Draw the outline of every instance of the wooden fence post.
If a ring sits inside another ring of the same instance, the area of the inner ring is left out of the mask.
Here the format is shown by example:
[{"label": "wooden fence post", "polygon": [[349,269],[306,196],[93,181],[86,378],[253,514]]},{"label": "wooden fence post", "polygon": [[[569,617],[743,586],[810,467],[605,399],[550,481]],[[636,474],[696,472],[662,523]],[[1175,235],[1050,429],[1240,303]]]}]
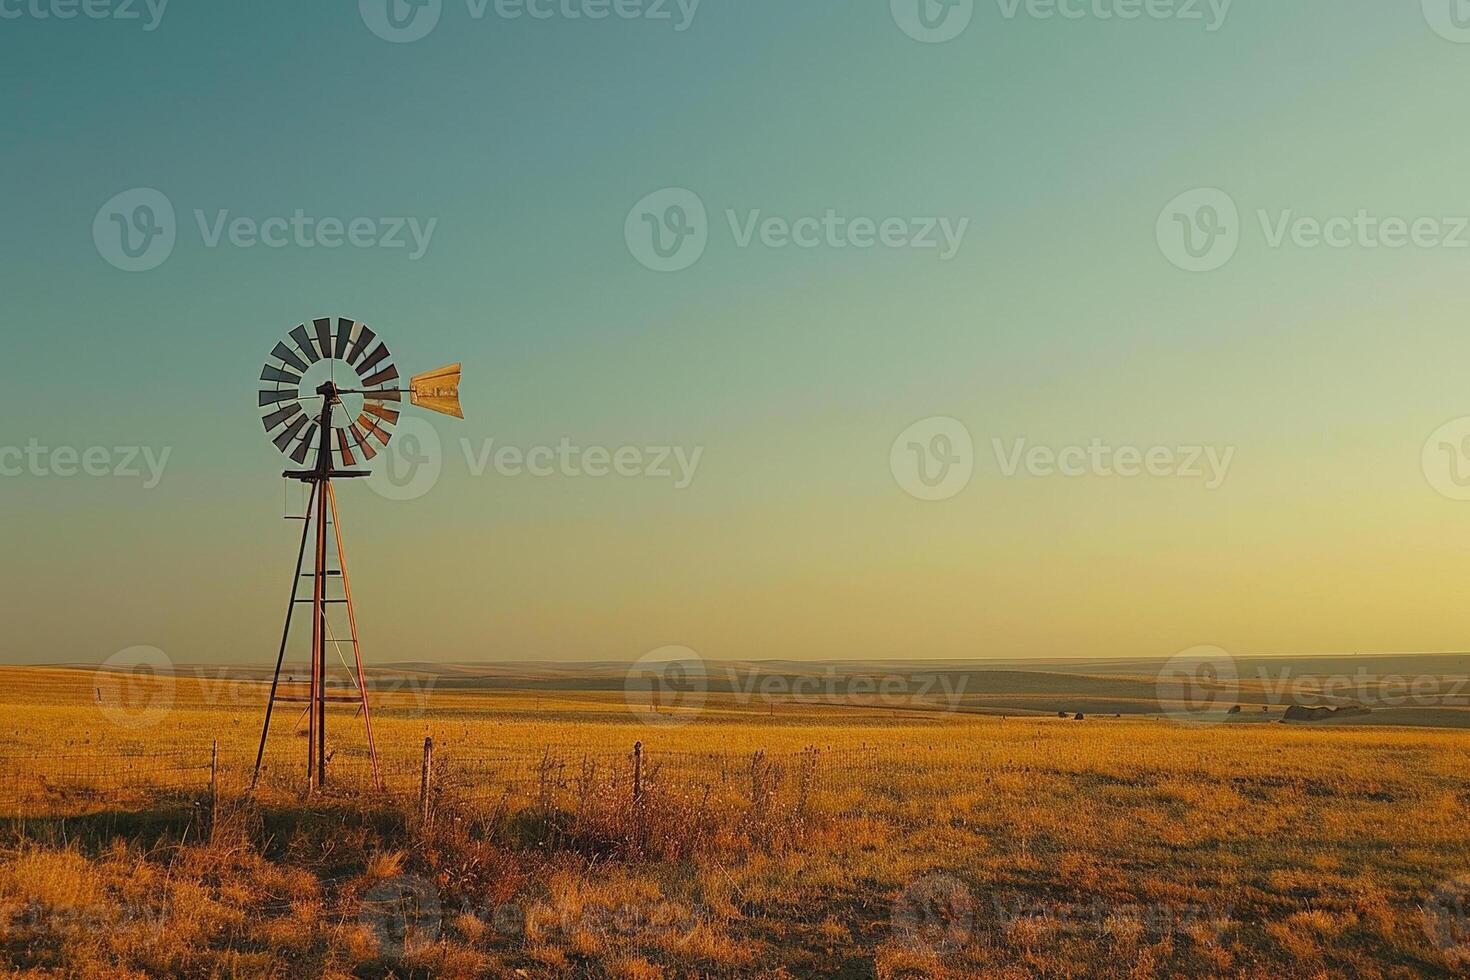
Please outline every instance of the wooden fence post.
[{"label": "wooden fence post", "polygon": [[433,743],[432,737],[425,737],[420,789],[420,801],[423,821],[427,824],[430,818],[431,809],[430,802],[430,794],[432,774],[432,765]]},{"label": "wooden fence post", "polygon": [[219,744],[216,737],[212,743],[210,773],[209,817],[211,834],[213,834],[217,811],[219,795]]},{"label": "wooden fence post", "polygon": [[643,749],[641,741],[637,741],[634,747],[633,799],[636,804],[642,802],[642,765]]}]

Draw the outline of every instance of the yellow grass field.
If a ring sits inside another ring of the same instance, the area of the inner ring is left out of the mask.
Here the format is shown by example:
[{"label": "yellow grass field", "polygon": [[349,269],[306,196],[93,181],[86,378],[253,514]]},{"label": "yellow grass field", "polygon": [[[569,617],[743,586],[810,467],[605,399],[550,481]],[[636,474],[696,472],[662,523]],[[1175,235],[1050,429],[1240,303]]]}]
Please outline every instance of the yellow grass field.
[{"label": "yellow grass field", "polygon": [[[1315,729],[1278,724],[1190,727],[1160,720],[987,717],[930,710],[750,703],[712,696],[702,711],[648,721],[618,693],[520,690],[383,693],[374,716],[389,792],[371,792],[359,728],[349,708],[332,712],[330,791],[308,801],[298,793],[306,746],[280,719],[260,791],[245,795],[264,698],[257,682],[166,679],[119,702],[92,672],[0,668],[0,968],[18,975],[104,977],[592,977],[1337,976],[1457,975],[1470,961],[1465,898],[1470,889],[1470,732],[1361,726]],[[436,746],[428,820],[418,793],[425,737]],[[639,796],[633,788],[633,743],[645,747]],[[219,797],[211,801],[211,748],[219,740]]]}]

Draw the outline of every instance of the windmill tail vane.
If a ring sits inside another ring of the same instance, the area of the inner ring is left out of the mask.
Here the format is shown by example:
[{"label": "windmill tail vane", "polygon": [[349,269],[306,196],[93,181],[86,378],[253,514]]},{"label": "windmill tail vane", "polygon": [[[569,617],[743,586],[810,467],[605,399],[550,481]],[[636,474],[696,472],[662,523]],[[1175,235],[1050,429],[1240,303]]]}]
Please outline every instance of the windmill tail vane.
[{"label": "windmill tail vane", "polygon": [[412,405],[459,419],[464,419],[459,398],[459,387],[461,379],[461,364],[457,363],[440,369],[413,377],[410,383],[410,401]]},{"label": "windmill tail vane", "polygon": [[[276,447],[300,468],[282,474],[311,487],[287,611],[251,786],[258,784],[275,704],[304,703],[308,723],[307,792],[324,787],[328,762],[337,752],[327,750],[326,729],[328,703],[352,705],[363,721],[374,784],[381,788],[369,699],[334,480],[367,477],[371,472],[354,469],[360,458],[367,463],[389,446],[407,393],[409,405],[463,420],[459,394],[462,367],[459,363],[411,377],[407,388],[393,386],[401,379],[387,346],[367,324],[347,318],[320,318],[296,327],[274,348],[260,375],[259,408],[265,413],[260,421]],[[304,684],[281,677],[297,605],[312,605],[310,681]],[[352,659],[347,683],[328,681],[327,666],[329,644],[347,666],[342,644],[350,643]],[[334,606],[346,607],[348,629],[334,629],[327,611]],[[313,571],[304,573],[308,548],[315,538]],[[349,411],[344,395],[361,401],[360,412]],[[310,595],[302,596],[301,584],[310,579]],[[321,399],[320,409],[306,404]]]}]

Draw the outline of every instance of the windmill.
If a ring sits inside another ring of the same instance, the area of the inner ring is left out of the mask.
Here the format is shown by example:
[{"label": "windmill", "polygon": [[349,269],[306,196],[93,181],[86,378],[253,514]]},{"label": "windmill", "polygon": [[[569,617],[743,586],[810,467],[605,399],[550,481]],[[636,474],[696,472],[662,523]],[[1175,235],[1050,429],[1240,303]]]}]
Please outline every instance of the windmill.
[{"label": "windmill", "polygon": [[[329,703],[356,704],[365,726],[374,785],[381,786],[358,630],[333,480],[368,477],[371,472],[353,468],[372,460],[389,445],[406,394],[410,405],[462,419],[458,391],[462,367],[457,364],[412,377],[405,389],[387,346],[366,324],[344,318],[324,318],[297,327],[273,349],[259,379],[268,385],[258,392],[263,424],[276,447],[298,466],[282,475],[310,487],[300,546],[252,782],[258,782],[273,711],[276,703],[304,703],[308,738],[308,793],[324,786],[326,775],[326,708]],[[307,604],[312,608],[310,679],[303,693],[291,678],[283,690],[281,673],[297,606]],[[327,611],[333,606],[345,606],[353,656],[351,688],[328,686],[327,665],[329,644],[341,655],[341,645],[333,632]],[[314,571],[302,572],[314,531]],[[310,597],[301,597],[301,583],[312,580]],[[335,545],[336,568],[329,567],[329,545]]]}]

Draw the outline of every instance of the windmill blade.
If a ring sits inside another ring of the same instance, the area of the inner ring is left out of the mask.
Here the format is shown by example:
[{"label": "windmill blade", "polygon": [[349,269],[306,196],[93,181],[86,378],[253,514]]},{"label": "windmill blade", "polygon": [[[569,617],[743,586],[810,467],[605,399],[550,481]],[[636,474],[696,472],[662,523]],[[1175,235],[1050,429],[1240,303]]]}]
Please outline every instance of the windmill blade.
[{"label": "windmill blade", "polygon": [[263,390],[259,392],[259,407],[264,407],[280,404],[284,402],[299,400],[299,390],[293,387],[289,389],[271,390]]},{"label": "windmill blade", "polygon": [[323,359],[331,359],[333,347],[332,340],[332,323],[331,318],[322,318],[314,320],[317,343],[319,351]]},{"label": "windmill blade", "polygon": [[370,355],[360,364],[355,366],[360,373],[371,371],[377,365],[389,357],[389,352],[385,344],[379,343]]},{"label": "windmill blade", "polygon": [[305,464],[309,453],[313,448],[319,425],[313,422],[309,426],[299,445],[290,457],[293,461],[299,464]]},{"label": "windmill blade", "polygon": [[260,380],[268,382],[276,382],[288,384],[294,387],[299,386],[302,380],[301,375],[268,365],[263,368]]},{"label": "windmill blade", "polygon": [[385,384],[397,379],[399,375],[398,371],[395,366],[390,365],[384,369],[363,380],[363,384],[370,387]]},{"label": "windmill blade", "polygon": [[308,419],[303,414],[273,440],[278,449],[283,452],[287,451],[288,447],[297,437],[308,423]]},{"label": "windmill blade", "polygon": [[336,336],[336,341],[333,356],[337,359],[343,359],[351,339],[351,335],[355,325],[355,321],[345,318],[339,318]]},{"label": "windmill blade", "polygon": [[292,419],[296,416],[302,414],[302,407],[298,404],[294,404],[274,412],[264,417],[262,421],[267,432],[271,432],[279,425]]},{"label": "windmill blade", "polygon": [[360,328],[347,359],[349,364],[355,367],[357,361],[376,337],[375,333],[366,324],[359,324]]},{"label": "windmill blade", "polygon": [[363,392],[366,401],[371,402],[391,402],[398,403],[402,401],[401,393],[397,390],[383,390],[379,391]]},{"label": "windmill blade", "polygon": [[425,408],[435,412],[460,419],[464,418],[459,397],[459,388],[462,372],[462,365],[457,363],[452,365],[413,377],[410,382],[410,401],[412,405]]},{"label": "windmill blade", "polygon": [[350,467],[355,465],[356,461],[349,445],[347,429],[336,429],[335,432],[337,439],[339,450],[344,466]]},{"label": "windmill blade", "polygon": [[355,423],[348,429],[362,454],[366,460],[370,461],[375,458],[377,452],[359,429]]},{"label": "windmill blade", "polygon": [[373,415],[391,424],[396,424],[400,416],[399,412],[383,407],[370,401],[365,401],[363,408],[365,412]]},{"label": "windmill blade", "polygon": [[303,324],[291,331],[290,336],[297,344],[300,351],[306,358],[308,362],[314,364],[320,359],[317,355],[314,345],[308,333],[306,326]]},{"label": "windmill blade", "polygon": [[272,351],[272,356],[278,359],[303,374],[309,369],[309,364],[304,360],[284,342],[279,342]]},{"label": "windmill blade", "polygon": [[369,434],[377,437],[382,446],[386,447],[391,439],[391,434],[389,430],[384,427],[381,427],[364,413],[357,421],[357,425],[363,428]]}]

